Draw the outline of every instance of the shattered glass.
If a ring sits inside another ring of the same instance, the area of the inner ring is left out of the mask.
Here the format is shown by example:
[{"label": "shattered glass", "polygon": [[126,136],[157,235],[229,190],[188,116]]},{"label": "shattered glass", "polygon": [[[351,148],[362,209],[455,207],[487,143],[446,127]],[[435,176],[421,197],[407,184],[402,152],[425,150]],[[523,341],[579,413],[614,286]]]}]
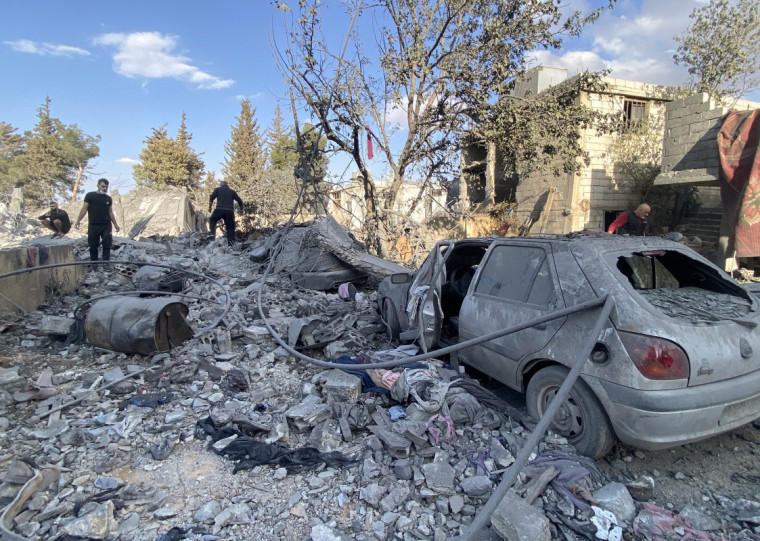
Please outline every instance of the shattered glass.
[{"label": "shattered glass", "polygon": [[695,322],[708,322],[740,319],[746,316],[752,310],[750,301],[733,295],[709,291],[698,287],[672,288],[665,287],[656,289],[641,289],[638,293],[667,316],[683,318]]}]

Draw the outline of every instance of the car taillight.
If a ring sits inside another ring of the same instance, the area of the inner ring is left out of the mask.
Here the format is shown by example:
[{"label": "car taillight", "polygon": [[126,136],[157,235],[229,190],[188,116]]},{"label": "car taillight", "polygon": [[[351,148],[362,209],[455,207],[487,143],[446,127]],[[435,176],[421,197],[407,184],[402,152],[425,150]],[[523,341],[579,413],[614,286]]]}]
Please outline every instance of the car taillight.
[{"label": "car taillight", "polygon": [[673,342],[661,338],[618,331],[620,338],[632,361],[641,374],[648,379],[661,380],[683,379],[689,377],[689,360],[683,349]]}]

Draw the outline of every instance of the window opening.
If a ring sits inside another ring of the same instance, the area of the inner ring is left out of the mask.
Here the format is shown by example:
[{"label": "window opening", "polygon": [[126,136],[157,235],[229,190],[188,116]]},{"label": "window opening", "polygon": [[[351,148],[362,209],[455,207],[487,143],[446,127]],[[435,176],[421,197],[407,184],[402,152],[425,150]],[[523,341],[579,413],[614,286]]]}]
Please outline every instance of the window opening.
[{"label": "window opening", "polygon": [[643,125],[646,119],[647,103],[646,101],[626,99],[624,101],[624,122],[626,127],[630,128]]}]

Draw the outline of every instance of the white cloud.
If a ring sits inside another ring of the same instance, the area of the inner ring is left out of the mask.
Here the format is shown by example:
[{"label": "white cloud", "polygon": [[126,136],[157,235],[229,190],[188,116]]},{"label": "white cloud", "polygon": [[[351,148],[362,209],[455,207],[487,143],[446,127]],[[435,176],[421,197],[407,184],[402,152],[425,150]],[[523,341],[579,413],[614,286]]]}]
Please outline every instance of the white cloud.
[{"label": "white cloud", "polygon": [[688,76],[685,70],[674,65],[669,55],[639,58],[625,56],[609,59],[605,59],[595,52],[591,51],[569,51],[563,54],[557,54],[545,51],[541,51],[532,55],[532,66],[539,65],[567,69],[569,76],[585,71],[600,71],[604,69],[610,70],[610,77],[656,84],[677,86],[686,82]]},{"label": "white cloud", "polygon": [[23,39],[12,41],[3,41],[4,44],[10,46],[12,50],[18,52],[48,56],[61,56],[65,57],[84,56],[90,55],[89,51],[78,47],[42,42],[35,42],[30,40]]},{"label": "white cloud", "polygon": [[[674,64],[673,57],[676,47],[673,37],[684,32],[689,25],[689,14],[704,3],[699,0],[619,0],[611,11],[606,11],[596,23],[585,28],[583,36],[565,41],[563,49],[556,51],[537,51],[532,56],[534,63],[550,67],[566,68],[570,76],[586,70],[595,71],[610,69],[612,77],[666,85],[678,85],[687,83],[689,79],[686,69]],[[572,7],[589,7],[585,0],[571,0]]]},{"label": "white cloud", "polygon": [[235,81],[231,79],[221,79],[205,72],[190,63],[190,59],[174,52],[177,42],[177,37],[163,35],[158,32],[138,32],[129,34],[117,33],[102,34],[93,41],[97,45],[117,46],[117,51],[113,57],[115,63],[114,68],[116,72],[129,78],[139,77],[152,78],[172,78],[188,82],[204,89],[221,89],[230,87]]},{"label": "white cloud", "polygon": [[115,159],[116,163],[127,164],[129,165],[134,164],[141,163],[139,162],[141,161],[130,158],[124,157],[116,160]]},{"label": "white cloud", "polygon": [[393,130],[408,130],[408,116],[407,111],[403,104],[400,101],[389,110],[385,117],[386,124]]},{"label": "white cloud", "polygon": [[253,102],[260,98],[264,95],[262,91],[254,94],[240,94],[235,96],[235,99],[242,102],[246,98]]}]

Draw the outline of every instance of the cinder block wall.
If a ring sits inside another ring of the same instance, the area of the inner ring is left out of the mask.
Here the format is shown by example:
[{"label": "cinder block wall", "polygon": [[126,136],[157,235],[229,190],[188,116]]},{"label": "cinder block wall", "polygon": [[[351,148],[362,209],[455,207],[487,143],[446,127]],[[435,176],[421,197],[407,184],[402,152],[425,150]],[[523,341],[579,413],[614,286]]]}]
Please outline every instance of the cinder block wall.
[{"label": "cinder block wall", "polygon": [[722,104],[711,98],[705,92],[669,102],[666,107],[666,127],[663,148],[662,175],[658,177],[657,184],[668,182],[699,185],[699,193],[703,208],[717,208],[721,206],[719,182],[719,169],[720,165],[717,138],[725,116],[731,111],[760,109],[760,103],[746,100],[736,100],[728,99]]},{"label": "cinder block wall", "polygon": [[663,148],[662,174],[692,170],[689,180],[700,181],[718,180],[719,158],[717,137],[724,118],[729,109],[719,105],[705,93],[697,94],[668,103],[666,107],[666,124]]}]

